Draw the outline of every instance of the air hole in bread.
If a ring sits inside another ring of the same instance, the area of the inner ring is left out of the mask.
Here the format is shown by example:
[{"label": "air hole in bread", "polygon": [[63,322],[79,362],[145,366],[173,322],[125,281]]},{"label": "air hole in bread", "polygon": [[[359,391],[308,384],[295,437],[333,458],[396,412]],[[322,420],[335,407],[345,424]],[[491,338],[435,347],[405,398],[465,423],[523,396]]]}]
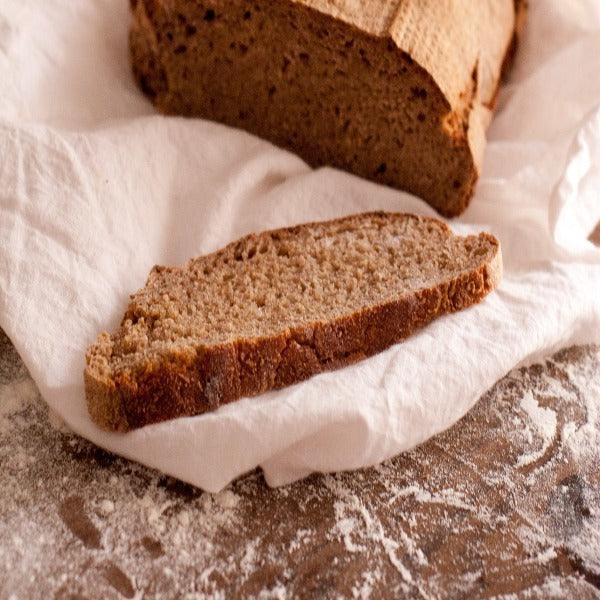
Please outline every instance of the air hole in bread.
[{"label": "air hole in bread", "polygon": [[412,87],[411,90],[412,98],[415,99],[419,99],[423,100],[427,99],[428,93],[427,95],[427,91],[423,88],[419,87]]},{"label": "air hole in bread", "polygon": [[370,68],[371,66],[371,64],[366,54],[366,52],[362,47],[359,51],[359,53],[361,57],[362,62],[368,67]]}]

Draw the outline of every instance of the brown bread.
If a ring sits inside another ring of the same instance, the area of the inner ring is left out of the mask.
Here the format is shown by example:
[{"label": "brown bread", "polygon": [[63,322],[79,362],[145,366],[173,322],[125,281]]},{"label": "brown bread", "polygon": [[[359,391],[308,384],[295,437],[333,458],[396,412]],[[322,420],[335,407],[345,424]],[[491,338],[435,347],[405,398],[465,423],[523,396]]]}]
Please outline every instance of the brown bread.
[{"label": "brown bread", "polygon": [[500,281],[502,266],[499,242],[489,234],[463,237],[454,235],[444,223],[434,219],[394,213],[367,213],[327,222],[307,224],[248,236],[210,255],[192,259],[183,267],[153,267],[145,287],[133,295],[119,329],[113,334],[102,333],[88,351],[85,384],[88,407],[93,420],[106,429],[123,431],[171,418],[200,414],[237,399],[293,384],[320,372],[344,366],[380,351],[401,340],[440,315],[460,310],[481,300]]},{"label": "brown bread", "polygon": [[204,117],[247,130],[299,154],[312,166],[331,165],[420,196],[447,217],[459,214],[468,206],[479,173],[487,129],[503,69],[510,62],[514,49],[514,36],[523,19],[525,2],[516,0],[132,0],[133,18],[130,40],[133,70],[142,89],[163,113]]}]

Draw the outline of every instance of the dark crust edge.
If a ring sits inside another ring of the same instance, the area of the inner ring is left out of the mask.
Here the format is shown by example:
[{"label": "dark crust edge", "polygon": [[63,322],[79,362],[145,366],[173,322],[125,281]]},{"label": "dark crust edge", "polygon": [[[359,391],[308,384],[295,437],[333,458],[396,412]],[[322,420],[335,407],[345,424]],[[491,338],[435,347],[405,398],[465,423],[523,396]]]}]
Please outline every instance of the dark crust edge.
[{"label": "dark crust edge", "polygon": [[[159,43],[149,38],[147,25],[152,23],[151,17],[147,14],[144,0],[130,0],[133,17],[129,37],[129,46],[130,60],[134,77],[139,87],[154,105],[157,110],[166,115],[179,114],[171,105],[167,76],[160,58]],[[464,116],[465,135],[454,140],[456,152],[465,152],[467,174],[463,186],[446,195],[443,205],[439,203],[439,197],[422,198],[443,216],[450,218],[458,216],[467,209],[474,195],[480,173],[466,132],[469,125],[469,113]],[[528,0],[514,0],[515,10],[515,30],[503,57],[497,86],[492,98],[486,105],[488,109],[494,111],[498,92],[503,79],[511,69],[516,51],[518,35],[525,18]],[[438,99],[447,114],[452,110],[446,97],[431,74],[416,61],[412,65],[419,70],[421,75],[438,95]],[[373,40],[386,40],[393,43],[391,39],[370,34],[343,20],[343,25],[356,34],[365,36]],[[313,14],[315,18],[336,20],[335,18],[308,6],[300,8]],[[400,54],[405,54],[398,48]]]},{"label": "dark crust edge", "polygon": [[[345,366],[375,354],[404,339],[439,316],[461,310],[479,302],[498,285],[502,275],[502,260],[499,242],[490,234],[482,233],[478,236],[498,249],[488,262],[432,287],[401,296],[384,304],[369,307],[331,321],[322,321],[286,330],[272,337],[242,339],[216,346],[195,348],[195,352],[174,352],[159,362],[149,360],[135,374],[121,373],[113,379],[96,375],[88,366],[85,370],[84,377],[87,405],[92,420],[104,429],[123,432],[150,424],[185,416],[196,416],[246,396],[253,396],[300,382],[316,374]],[[331,221],[331,224],[357,219],[370,215],[385,215],[389,213],[365,213]],[[273,231],[290,232],[313,223]],[[448,230],[447,226],[436,219],[412,217],[432,221]]]}]

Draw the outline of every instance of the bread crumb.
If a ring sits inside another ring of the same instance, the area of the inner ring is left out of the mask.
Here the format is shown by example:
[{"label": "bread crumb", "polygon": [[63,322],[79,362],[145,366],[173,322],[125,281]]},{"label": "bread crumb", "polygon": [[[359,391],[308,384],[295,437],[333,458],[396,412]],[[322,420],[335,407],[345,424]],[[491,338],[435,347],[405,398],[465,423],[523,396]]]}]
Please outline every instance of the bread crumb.
[{"label": "bread crumb", "polygon": [[215,502],[223,508],[227,509],[231,509],[236,508],[240,501],[240,497],[238,496],[230,490],[224,490],[215,495]]},{"label": "bread crumb", "polygon": [[103,499],[100,503],[99,505],[99,509],[102,514],[106,516],[114,512],[115,508],[114,504],[111,500],[107,499]]}]

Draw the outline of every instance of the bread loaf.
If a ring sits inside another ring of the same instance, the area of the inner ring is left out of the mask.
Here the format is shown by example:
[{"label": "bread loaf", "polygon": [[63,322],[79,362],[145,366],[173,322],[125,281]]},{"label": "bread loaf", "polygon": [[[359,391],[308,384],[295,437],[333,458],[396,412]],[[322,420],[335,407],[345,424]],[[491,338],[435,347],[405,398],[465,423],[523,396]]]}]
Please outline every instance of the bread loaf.
[{"label": "bread loaf", "polygon": [[499,243],[490,235],[458,237],[438,220],[400,214],[370,213],[322,223],[315,223],[248,236],[215,253],[191,260],[182,268],[154,267],[144,288],[133,295],[118,331],[111,335],[103,333],[89,349],[84,377],[88,408],[93,419],[104,428],[123,431],[170,418],[200,414],[237,399],[295,383],[317,373],[343,366],[371,355],[403,339],[438,316],[465,308],[479,301],[499,283],[502,267]]},{"label": "bread loaf", "polygon": [[517,0],[132,0],[133,18],[130,41],[133,70],[142,89],[163,113],[204,117],[247,130],[297,153],[313,166],[330,165],[418,195],[447,217],[462,213],[471,198],[480,168],[486,132],[503,68],[512,54],[515,29],[522,20],[525,2]]}]

